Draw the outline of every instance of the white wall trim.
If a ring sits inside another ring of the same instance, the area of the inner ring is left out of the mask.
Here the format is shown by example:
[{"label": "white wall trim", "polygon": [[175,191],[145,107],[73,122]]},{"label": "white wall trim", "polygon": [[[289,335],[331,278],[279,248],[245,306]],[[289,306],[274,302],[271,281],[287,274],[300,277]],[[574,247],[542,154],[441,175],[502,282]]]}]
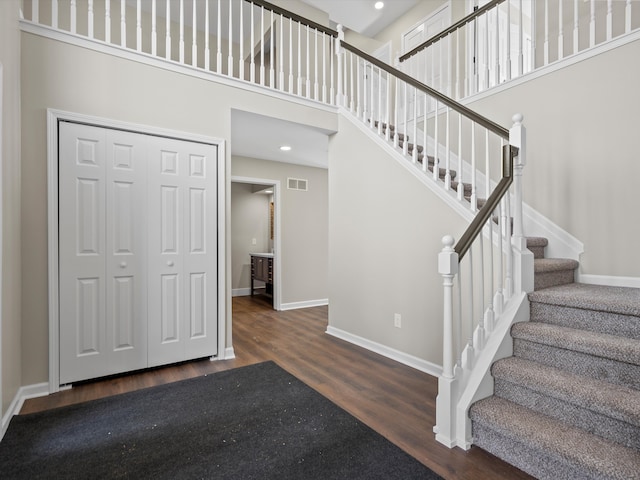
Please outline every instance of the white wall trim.
[{"label": "white wall trim", "polygon": [[524,232],[529,236],[539,236],[547,238],[549,243],[545,250],[545,256],[549,258],[568,258],[576,260],[580,260],[580,256],[584,251],[584,244],[546,217],[525,203],[523,203],[523,224]]},{"label": "white wall trim", "polygon": [[251,293],[251,288],[238,288],[232,290],[232,297],[245,296],[249,296]]},{"label": "white wall trim", "polygon": [[13,399],[6,413],[2,418],[2,423],[0,426],[0,440],[2,439],[9,425],[11,418],[19,413],[23,405],[25,400],[48,395],[50,393],[46,382],[32,385],[20,387]]},{"label": "white wall trim", "polygon": [[284,311],[289,310],[299,309],[306,308],[329,305],[327,304],[329,303],[328,299],[320,299],[316,300],[310,300],[306,301],[292,302],[281,304],[280,310]]},{"label": "white wall trim", "polygon": [[231,183],[244,183],[274,186],[274,194],[273,192],[275,216],[274,221],[275,232],[274,247],[274,260],[275,264],[274,281],[274,290],[273,307],[276,311],[281,309],[282,290],[281,285],[282,259],[281,236],[281,184],[280,180],[275,180],[269,179],[238,176],[231,176]]},{"label": "white wall trim", "polygon": [[225,352],[224,357],[225,360],[229,360],[234,359],[236,358],[235,354],[234,349],[233,347],[227,347],[224,352]]},{"label": "white wall trim", "polygon": [[216,166],[218,197],[217,214],[218,218],[217,233],[218,279],[218,342],[216,359],[227,359],[223,354],[226,348],[226,250],[225,235],[226,201],[225,162],[226,156],[225,141],[220,138],[116,120],[53,109],[47,109],[47,116],[48,234],[48,274],[49,296],[48,302],[49,316],[49,377],[48,392],[54,393],[60,390],[59,354],[59,344],[58,329],[59,323],[58,220],[58,122],[62,120],[92,125],[104,128],[121,129],[151,135],[166,137],[216,146],[218,150]]},{"label": "white wall trim", "polygon": [[423,372],[436,377],[440,376],[442,372],[442,367],[414,356],[350,333],[328,325],[326,333],[330,335],[358,346]]},{"label": "white wall trim", "polygon": [[[4,166],[3,161],[3,74],[3,65],[0,61],[0,416],[2,413],[3,395],[2,354],[3,356],[2,341],[3,320],[2,313],[2,307],[3,305],[2,296],[3,261],[2,263],[3,251],[3,244],[2,240],[3,234],[3,186],[3,174],[2,174]],[[0,427],[0,440],[4,433],[4,422]]]},{"label": "white wall trim", "polygon": [[28,20],[20,20],[20,27],[22,31],[54,40],[143,64],[210,81],[280,99],[285,99],[290,102],[335,113],[337,107],[301,97],[247,81],[233,78],[222,74],[159,57],[109,44],[100,40],[87,38],[80,35],[54,29],[48,26],[36,24]]},{"label": "white wall trim", "polygon": [[576,282],[595,285],[625,287],[636,288],[640,288],[640,278],[636,277],[610,276],[602,275],[584,274],[578,273]]}]

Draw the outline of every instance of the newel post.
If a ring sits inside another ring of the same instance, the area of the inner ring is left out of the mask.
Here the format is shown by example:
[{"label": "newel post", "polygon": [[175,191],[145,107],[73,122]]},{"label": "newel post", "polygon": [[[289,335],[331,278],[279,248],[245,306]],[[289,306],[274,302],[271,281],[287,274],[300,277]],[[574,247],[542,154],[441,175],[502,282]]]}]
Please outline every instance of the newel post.
[{"label": "newel post", "polygon": [[523,202],[522,177],[524,168],[526,164],[526,130],[522,123],[523,118],[523,114],[515,114],[512,118],[514,123],[509,132],[509,143],[518,148],[518,155],[514,158],[513,183],[514,187],[513,227],[512,244],[514,256],[514,273],[515,291],[521,293],[528,292],[532,292],[534,287],[534,273],[533,254],[527,249],[526,240],[523,227]]},{"label": "newel post", "polygon": [[458,392],[458,381],[454,375],[455,361],[455,352],[453,342],[453,280],[458,271],[458,255],[453,248],[454,238],[448,235],[441,240],[444,246],[438,257],[438,270],[443,278],[444,295],[443,320],[443,362],[442,373],[438,381],[438,394],[436,400],[436,424],[434,428],[436,435],[436,440],[450,447],[455,446],[456,416],[456,408]]},{"label": "newel post", "polygon": [[336,105],[341,106],[345,106],[345,102],[343,90],[344,88],[344,60],[343,62],[344,54],[344,50],[341,45],[341,43],[344,39],[344,34],[343,27],[340,23],[337,27],[338,35],[335,40],[335,47],[337,67],[337,90]]}]

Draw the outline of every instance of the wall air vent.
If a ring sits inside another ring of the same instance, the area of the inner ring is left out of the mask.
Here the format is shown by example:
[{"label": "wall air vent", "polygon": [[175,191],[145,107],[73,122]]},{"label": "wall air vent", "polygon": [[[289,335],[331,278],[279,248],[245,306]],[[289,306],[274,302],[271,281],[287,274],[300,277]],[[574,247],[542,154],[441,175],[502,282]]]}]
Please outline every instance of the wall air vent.
[{"label": "wall air vent", "polygon": [[304,179],[299,179],[288,177],[287,182],[288,189],[293,190],[307,191],[308,189],[308,180]]}]

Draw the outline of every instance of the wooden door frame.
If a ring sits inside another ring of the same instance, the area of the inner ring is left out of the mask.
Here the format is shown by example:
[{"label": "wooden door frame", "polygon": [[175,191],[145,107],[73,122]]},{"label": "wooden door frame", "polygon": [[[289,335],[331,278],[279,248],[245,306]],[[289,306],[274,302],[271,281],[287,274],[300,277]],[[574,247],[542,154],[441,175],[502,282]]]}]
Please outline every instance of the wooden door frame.
[{"label": "wooden door frame", "polygon": [[49,329],[49,393],[54,393],[60,390],[59,351],[59,308],[58,199],[58,121],[66,121],[96,126],[102,128],[125,130],[132,132],[212,145],[217,147],[216,173],[217,177],[217,244],[218,268],[217,277],[218,287],[217,291],[218,303],[218,327],[217,360],[224,360],[227,353],[226,342],[226,247],[225,219],[226,215],[225,143],[223,139],[173,130],[98,117],[53,109],[47,109],[47,164],[48,233],[48,307]]}]

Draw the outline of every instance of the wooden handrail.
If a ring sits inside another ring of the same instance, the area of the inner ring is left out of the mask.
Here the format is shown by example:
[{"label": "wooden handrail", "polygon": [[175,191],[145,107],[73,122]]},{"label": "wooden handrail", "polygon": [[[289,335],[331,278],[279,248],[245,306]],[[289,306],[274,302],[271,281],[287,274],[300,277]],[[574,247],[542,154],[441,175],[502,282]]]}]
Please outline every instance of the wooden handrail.
[{"label": "wooden handrail", "polygon": [[487,222],[513,182],[513,176],[514,158],[518,155],[519,149],[511,145],[503,145],[503,167],[502,178],[473,220],[456,244],[454,249],[458,255],[458,259],[461,260],[472,244],[475,239],[480,233]]},{"label": "wooden handrail", "polygon": [[353,46],[341,40],[341,46],[359,56],[368,62],[376,66],[436,99],[443,104],[460,113],[474,122],[484,127],[503,138],[508,140],[509,136],[509,130],[492,121],[434,89],[421,82],[399,70],[398,70]]},{"label": "wooden handrail", "polygon": [[497,5],[504,2],[506,0],[493,0],[481,7],[449,27],[445,30],[437,34],[411,50],[400,57],[398,61],[403,62],[419,52],[455,31],[476,19],[476,18]]},{"label": "wooden handrail", "polygon": [[336,38],[339,36],[337,31],[317,23],[305,18],[278,6],[263,0],[244,0],[250,3],[266,8],[264,9],[270,10],[277,14],[285,17],[329,35]]}]

